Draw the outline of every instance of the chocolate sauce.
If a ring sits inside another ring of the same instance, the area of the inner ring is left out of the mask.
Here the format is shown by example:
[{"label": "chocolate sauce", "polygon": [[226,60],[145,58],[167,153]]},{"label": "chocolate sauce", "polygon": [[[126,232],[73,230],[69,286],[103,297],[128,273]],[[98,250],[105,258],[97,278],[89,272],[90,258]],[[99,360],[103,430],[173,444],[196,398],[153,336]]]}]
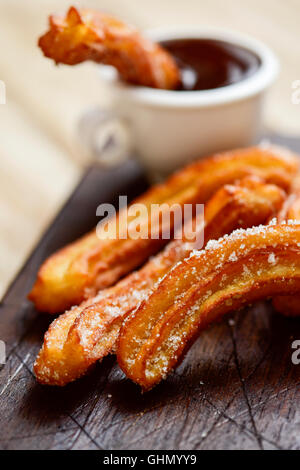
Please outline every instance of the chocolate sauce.
[{"label": "chocolate sauce", "polygon": [[161,42],[161,45],[167,49],[174,57],[181,71],[182,84],[180,90],[184,91],[199,90],[208,90],[227,86],[241,81],[254,74],[260,65],[260,59],[251,51],[243,47],[224,41],[208,39],[175,39]]}]

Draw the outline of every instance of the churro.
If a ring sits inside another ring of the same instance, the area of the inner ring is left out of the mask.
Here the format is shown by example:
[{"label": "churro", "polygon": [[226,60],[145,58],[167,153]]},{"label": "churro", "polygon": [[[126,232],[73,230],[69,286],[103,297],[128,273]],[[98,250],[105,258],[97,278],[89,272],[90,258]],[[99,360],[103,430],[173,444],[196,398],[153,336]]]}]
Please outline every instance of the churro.
[{"label": "churro", "polygon": [[285,193],[275,185],[265,184],[257,178],[249,177],[234,185],[226,185],[222,188],[210,199],[205,208],[205,217],[190,223],[186,230],[187,238],[175,240],[169,243],[165,249],[146,263],[141,269],[129,275],[114,286],[103,291],[97,296],[85,302],[80,306],[70,310],[53,322],[45,336],[44,343],[36,361],[34,369],[38,382],[50,385],[65,385],[81,376],[98,360],[113,351],[124,319],[136,308],[140,302],[148,296],[150,291],[154,286],[175,264],[188,256],[193,249],[199,247],[199,242],[206,244],[209,240],[230,232],[238,227],[247,227],[262,223],[277,212],[284,201]]},{"label": "churro", "polygon": [[193,252],[190,257],[177,264],[159,284],[149,297],[126,319],[121,329],[117,354],[119,365],[128,377],[141,386],[145,390],[149,390],[163,379],[179,362],[203,329],[213,322],[220,319],[225,313],[236,310],[254,301],[276,295],[293,294],[300,292],[300,225],[291,224],[260,226],[245,230],[238,230],[216,241],[209,242],[205,250]]},{"label": "churro", "polygon": [[[122,277],[146,261],[148,257],[159,251],[169,241],[161,238],[162,228],[162,217],[154,228],[159,238],[152,238],[150,233],[148,238],[113,238],[103,229],[92,232],[56,252],[45,261],[38,272],[37,279],[29,295],[38,310],[53,313],[61,312],[96,294],[101,289],[111,286]],[[174,203],[182,207],[186,204],[204,203],[222,186],[247,176],[255,175],[270,183],[275,184],[288,191],[298,169],[298,159],[294,154],[278,147],[264,146],[221,153],[199,161],[188,166],[169,178],[166,182],[152,188],[134,202],[143,204],[149,212],[153,204],[161,205],[166,213]],[[116,216],[117,229],[135,222],[136,216],[129,216],[130,206]],[[139,219],[142,233],[149,233],[150,229],[149,216]],[[170,217],[169,226],[171,237],[174,229],[174,220]]]},{"label": "churro", "polygon": [[[300,222],[300,176],[297,176],[293,184],[292,188],[291,193],[285,202],[278,216],[278,222],[282,222],[290,220],[296,220]],[[273,299],[273,305],[276,310],[280,313],[286,316],[291,317],[296,317],[300,316],[300,296],[278,296]]]},{"label": "churro", "polygon": [[90,9],[78,9],[72,6],[65,16],[51,15],[49,19],[49,30],[39,40],[39,46],[45,55],[58,63],[73,65],[89,60],[99,63],[114,66],[117,70],[122,80],[131,84],[164,89],[177,89],[180,83],[180,72],[173,57],[162,47],[146,38],[137,30],[112,16]]}]

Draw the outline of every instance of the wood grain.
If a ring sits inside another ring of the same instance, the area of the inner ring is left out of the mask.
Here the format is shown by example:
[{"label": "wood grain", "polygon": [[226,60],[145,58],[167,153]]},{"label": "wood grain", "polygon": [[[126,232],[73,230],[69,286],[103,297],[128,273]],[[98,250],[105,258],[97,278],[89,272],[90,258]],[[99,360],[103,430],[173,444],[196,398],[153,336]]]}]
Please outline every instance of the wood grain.
[{"label": "wood grain", "polygon": [[[55,249],[83,233],[96,223],[95,210],[101,201],[116,201],[117,194],[127,193],[131,198],[147,186],[138,167],[131,161],[121,168],[104,173],[97,167],[90,168],[62,211],[55,220],[9,289],[0,307],[0,338],[7,343],[7,361],[0,371],[0,449],[223,449],[300,449],[300,396],[299,392],[300,366],[293,365],[291,360],[293,339],[300,339],[300,320],[284,318],[274,313],[269,303],[261,303],[232,315],[202,334],[178,369],[164,382],[149,393],[141,395],[139,388],[124,377],[113,356],[107,357],[86,377],[63,389],[42,387],[36,383],[32,371],[33,362],[40,347],[42,336],[50,321],[50,317],[38,315],[26,297],[41,261]],[[290,146],[300,149],[299,141],[289,141]]]}]

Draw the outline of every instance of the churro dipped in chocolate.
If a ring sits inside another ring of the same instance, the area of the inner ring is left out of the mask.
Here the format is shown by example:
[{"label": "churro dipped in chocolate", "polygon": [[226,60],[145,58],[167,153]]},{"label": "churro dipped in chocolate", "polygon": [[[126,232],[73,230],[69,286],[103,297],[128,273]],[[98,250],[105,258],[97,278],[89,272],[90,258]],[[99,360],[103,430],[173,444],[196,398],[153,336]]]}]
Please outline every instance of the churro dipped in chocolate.
[{"label": "churro dipped in chocolate", "polygon": [[143,390],[149,390],[161,381],[178,364],[202,330],[228,312],[236,310],[254,301],[283,294],[298,294],[300,290],[300,225],[290,224],[259,226],[244,230],[238,230],[216,241],[209,242],[205,250],[193,252],[190,257],[177,264],[157,286],[150,296],[126,319],[121,329],[117,354],[119,365],[128,377],[141,386]]}]

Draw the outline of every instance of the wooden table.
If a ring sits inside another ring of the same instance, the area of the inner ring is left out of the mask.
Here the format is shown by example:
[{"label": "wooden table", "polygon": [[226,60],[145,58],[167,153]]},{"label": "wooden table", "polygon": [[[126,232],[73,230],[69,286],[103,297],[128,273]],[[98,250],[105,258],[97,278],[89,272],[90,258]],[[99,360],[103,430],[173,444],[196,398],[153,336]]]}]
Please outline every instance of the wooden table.
[{"label": "wooden table", "polygon": [[[26,297],[41,262],[54,250],[80,235],[96,224],[95,209],[102,201],[116,202],[117,193],[133,196],[145,188],[145,182],[135,164],[131,162],[126,167],[105,174],[97,167],[92,167],[86,174],[80,185],[40,242],[0,305],[0,335],[7,345],[7,361],[0,371],[0,449],[199,449],[300,449],[300,366],[292,363],[292,342],[300,339],[300,319],[289,319],[274,313],[269,303],[261,303],[232,315],[202,334],[178,369],[152,391],[142,396],[138,387],[124,377],[113,356],[107,357],[88,376],[62,389],[39,386],[33,375],[32,366],[51,318],[37,313]],[[288,142],[290,146],[300,150],[300,140]]]}]

